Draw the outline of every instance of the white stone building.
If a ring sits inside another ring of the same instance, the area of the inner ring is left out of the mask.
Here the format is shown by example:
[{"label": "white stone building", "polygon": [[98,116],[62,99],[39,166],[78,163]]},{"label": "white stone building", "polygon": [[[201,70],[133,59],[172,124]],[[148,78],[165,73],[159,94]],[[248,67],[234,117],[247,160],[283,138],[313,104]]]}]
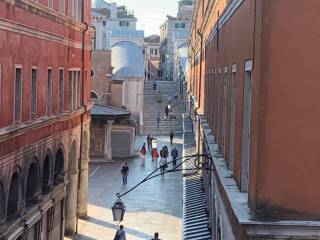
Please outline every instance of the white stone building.
[{"label": "white stone building", "polygon": [[112,60],[113,74],[112,78],[115,82],[116,80],[123,81],[122,104],[124,106],[130,111],[132,116],[136,121],[139,126],[137,129],[139,133],[143,126],[143,102],[144,82],[145,78],[143,58],[141,47],[136,44],[132,42],[128,41],[122,41],[115,44],[112,48]]},{"label": "white stone building", "polygon": [[168,15],[166,20],[160,27],[160,41],[161,63],[161,68],[162,76],[163,80],[169,80],[167,81],[178,80],[174,76],[175,68],[175,51],[182,45],[186,43],[189,36],[190,29],[192,21],[193,13],[193,8],[194,0],[184,0],[179,2],[179,8],[178,13],[176,17],[170,16]]},{"label": "white stone building", "polygon": [[108,3],[103,0],[94,0],[92,7],[92,24],[95,29],[95,33],[93,45],[93,49],[111,49],[113,45],[120,41],[129,41],[135,43],[141,48],[144,42],[144,30],[136,30],[137,19],[134,15],[133,11],[128,11],[126,6],[117,6],[117,3],[114,2]]}]

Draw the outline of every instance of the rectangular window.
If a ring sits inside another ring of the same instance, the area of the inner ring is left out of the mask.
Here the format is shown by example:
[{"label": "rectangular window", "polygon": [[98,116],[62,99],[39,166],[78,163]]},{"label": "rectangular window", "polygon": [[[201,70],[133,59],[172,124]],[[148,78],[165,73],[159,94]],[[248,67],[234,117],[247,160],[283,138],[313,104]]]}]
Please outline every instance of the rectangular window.
[{"label": "rectangular window", "polygon": [[119,26],[124,27],[128,27],[129,26],[129,22],[127,21],[119,21]]},{"label": "rectangular window", "polygon": [[15,71],[15,102],[14,100],[15,106],[15,110],[14,117],[15,123],[19,123],[21,120],[22,99],[22,68],[16,68]]},{"label": "rectangular window", "polygon": [[77,108],[81,107],[80,106],[80,101],[81,95],[80,90],[81,86],[80,71],[78,71],[76,72],[77,76]]},{"label": "rectangular window", "polygon": [[48,7],[52,9],[53,9],[53,0],[48,0]]},{"label": "rectangular window", "polygon": [[36,118],[37,114],[37,69],[32,68],[31,81],[31,119],[32,119]]},{"label": "rectangular window", "polygon": [[84,88],[83,93],[84,91],[84,97],[83,95],[84,99],[84,103],[87,103],[87,76],[88,72],[86,68],[84,78],[84,82],[83,86]]},{"label": "rectangular window", "polygon": [[73,110],[77,108],[77,76],[76,71],[74,71],[72,72],[73,78]]},{"label": "rectangular window", "polygon": [[106,26],[106,21],[103,21],[103,26]]},{"label": "rectangular window", "polygon": [[224,155],[226,155],[226,148],[225,150],[226,144],[226,129],[227,111],[227,101],[228,97],[227,80],[228,75],[227,74],[227,66],[224,67],[223,84],[223,111],[222,133],[223,141],[222,139],[223,151]]},{"label": "rectangular window", "polygon": [[48,69],[48,73],[47,86],[47,114],[48,116],[51,115],[52,109],[52,69]]},{"label": "rectangular window", "polygon": [[155,51],[154,55],[157,56],[158,54],[157,49],[153,50]]},{"label": "rectangular window", "polygon": [[250,147],[250,133],[251,111],[251,105],[252,101],[251,97],[252,93],[251,89],[252,81],[252,61],[246,61],[245,64],[245,72],[244,87],[243,110],[243,120],[242,143],[242,157],[241,180],[241,191],[243,192],[247,192],[248,190],[249,176],[249,169]]},{"label": "rectangular window", "polygon": [[233,170],[235,153],[235,131],[236,111],[237,87],[236,70],[237,66],[234,64],[232,67],[232,75],[231,98],[231,104],[230,131],[230,145],[229,164],[229,169]]},{"label": "rectangular window", "polygon": [[65,0],[60,0],[60,12],[63,14],[65,14]]},{"label": "rectangular window", "polygon": [[60,113],[63,112],[64,108],[64,69],[60,69],[59,72],[59,111]]},{"label": "rectangular window", "polygon": [[70,71],[69,72],[69,77],[68,92],[68,107],[69,111],[72,111],[73,105],[73,75],[72,73],[74,72]]}]

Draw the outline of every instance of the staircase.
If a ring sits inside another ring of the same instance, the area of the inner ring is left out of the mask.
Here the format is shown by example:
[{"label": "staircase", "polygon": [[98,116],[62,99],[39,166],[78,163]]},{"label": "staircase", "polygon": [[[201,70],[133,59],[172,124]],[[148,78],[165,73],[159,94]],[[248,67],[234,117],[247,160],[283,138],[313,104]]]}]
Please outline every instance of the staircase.
[{"label": "staircase", "polygon": [[[145,82],[144,95],[144,134],[159,135],[168,135],[171,129],[175,134],[182,133],[183,129],[182,126],[182,113],[184,113],[184,107],[178,94],[178,99],[173,98],[178,89],[178,84],[175,82],[161,81],[157,81],[157,90],[153,90],[153,82],[149,81]],[[176,118],[171,121],[168,117],[165,121],[165,107],[168,103],[168,98],[170,96],[172,97],[171,106],[173,113]],[[162,102],[160,103],[157,102],[157,95],[158,91],[161,91],[162,97]],[[159,128],[157,126],[157,118],[159,112],[161,117]]]}]

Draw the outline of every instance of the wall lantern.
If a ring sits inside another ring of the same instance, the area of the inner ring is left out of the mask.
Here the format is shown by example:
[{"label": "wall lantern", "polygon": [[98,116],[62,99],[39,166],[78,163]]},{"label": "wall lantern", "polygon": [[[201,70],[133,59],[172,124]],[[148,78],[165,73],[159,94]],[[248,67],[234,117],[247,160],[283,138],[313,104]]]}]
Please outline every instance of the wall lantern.
[{"label": "wall lantern", "polygon": [[116,202],[114,204],[112,208],[113,218],[114,222],[115,221],[121,222],[123,220],[126,208],[125,206],[122,202],[120,198],[118,198]]}]

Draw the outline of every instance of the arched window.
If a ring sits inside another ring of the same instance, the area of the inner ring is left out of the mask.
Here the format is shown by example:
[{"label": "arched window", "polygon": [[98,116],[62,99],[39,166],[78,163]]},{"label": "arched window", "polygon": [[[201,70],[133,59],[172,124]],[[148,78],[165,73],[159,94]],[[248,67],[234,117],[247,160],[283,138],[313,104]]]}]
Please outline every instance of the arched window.
[{"label": "arched window", "polygon": [[64,182],[64,155],[62,149],[59,149],[56,155],[54,171],[54,184],[57,185],[60,183]]},{"label": "arched window", "polygon": [[44,162],[43,168],[42,179],[42,193],[46,193],[50,192],[51,188],[51,183],[50,178],[51,180],[51,173],[50,175],[51,169],[51,157],[48,155],[46,155]]},{"label": "arched window", "polygon": [[28,173],[27,179],[26,194],[26,203],[27,205],[31,205],[36,203],[38,202],[39,184],[39,170],[37,165],[34,161],[33,163],[31,163]]},{"label": "arched window", "polygon": [[17,217],[18,213],[18,203],[19,199],[20,183],[20,177],[18,173],[16,173],[18,172],[14,173],[11,179],[10,187],[9,192],[7,210],[7,218],[10,219]]},{"label": "arched window", "polygon": [[99,99],[97,94],[95,92],[91,91],[91,99],[94,100],[98,100]]}]

